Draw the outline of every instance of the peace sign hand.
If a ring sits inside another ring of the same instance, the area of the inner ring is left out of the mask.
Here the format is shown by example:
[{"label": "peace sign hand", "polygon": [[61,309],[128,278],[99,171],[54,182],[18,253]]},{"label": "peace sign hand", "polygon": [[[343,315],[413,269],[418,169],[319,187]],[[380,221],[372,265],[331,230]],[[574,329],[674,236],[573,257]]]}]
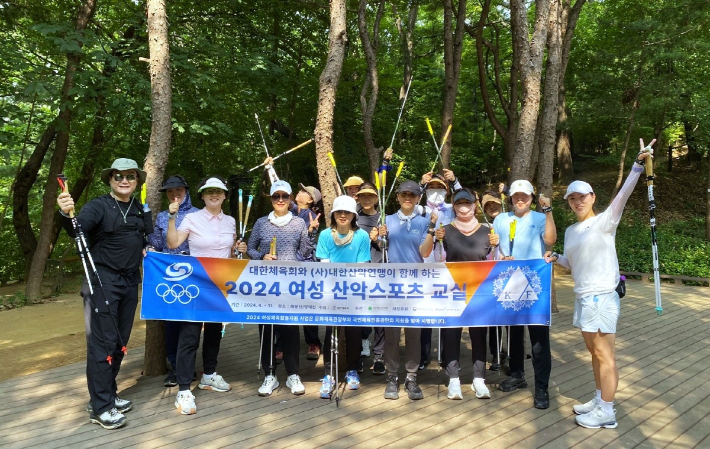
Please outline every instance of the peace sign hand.
[{"label": "peace sign hand", "polygon": [[319,219],[321,215],[319,212],[314,218],[312,212],[309,212],[309,232],[311,232],[318,229],[319,225]]}]

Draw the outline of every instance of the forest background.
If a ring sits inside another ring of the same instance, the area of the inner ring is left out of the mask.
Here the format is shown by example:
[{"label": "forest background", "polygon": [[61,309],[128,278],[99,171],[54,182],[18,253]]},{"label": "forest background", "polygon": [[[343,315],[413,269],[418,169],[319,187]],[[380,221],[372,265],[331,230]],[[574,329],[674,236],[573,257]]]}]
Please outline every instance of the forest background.
[{"label": "forest background", "polygon": [[[162,156],[155,187],[165,175],[183,174],[192,187],[208,174],[229,178],[231,187],[256,195],[251,222],[267,212],[260,170],[246,172],[263,161],[265,154],[254,114],[261,118],[270,154],[275,156],[315,136],[316,142],[278,160],[275,169],[282,179],[330,189],[333,172],[323,151],[332,151],[341,177],[356,174],[370,179],[387,146],[394,149],[393,167],[406,161],[401,178],[418,180],[431,167],[437,154],[424,119],[430,118],[438,141],[452,123],[451,137],[442,149],[443,166],[453,169],[463,185],[480,190],[519,178],[529,179],[554,200],[560,250],[565,228],[575,220],[559,194],[572,179],[588,179],[597,190],[601,209],[610,201],[636,155],[638,138],[656,139],[656,191],[661,273],[710,278],[710,188],[708,154],[710,139],[710,2],[706,0],[527,1],[465,0],[424,1],[408,0],[285,0],[277,2],[168,0],[0,0],[0,282],[27,281],[27,300],[36,300],[47,260],[73,256],[73,242],[58,229],[56,210],[56,173],[65,172],[79,204],[107,191],[97,174],[117,157],[130,157],[142,164],[151,148]],[[651,273],[651,245],[645,188],[638,187],[618,233],[617,243],[621,270]],[[169,57],[167,117],[156,112],[156,72],[150,20],[155,6],[165,8]],[[168,134],[163,151],[151,138],[157,119],[167,120]],[[322,96],[328,82],[333,90],[333,110],[324,109]],[[411,87],[398,129],[394,134],[402,99],[411,80]],[[343,68],[335,77],[327,64],[340,62]],[[153,210],[167,207],[154,193]],[[81,272],[79,263],[67,267]]]}]

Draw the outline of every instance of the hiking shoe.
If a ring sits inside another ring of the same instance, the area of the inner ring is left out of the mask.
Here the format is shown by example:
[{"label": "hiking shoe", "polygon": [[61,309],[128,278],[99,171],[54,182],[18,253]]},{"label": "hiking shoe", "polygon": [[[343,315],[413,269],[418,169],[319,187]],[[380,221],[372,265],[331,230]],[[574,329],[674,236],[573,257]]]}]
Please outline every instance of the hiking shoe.
[{"label": "hiking shoe", "polygon": [[491,397],[489,389],[487,387],[483,378],[474,378],[470,388],[476,393],[476,397],[480,399],[487,399]]},{"label": "hiking shoe", "polygon": [[398,395],[399,388],[398,377],[393,375],[389,375],[387,379],[387,383],[384,395],[384,399],[399,399],[399,393]]},{"label": "hiking shoe", "polygon": [[527,388],[527,383],[525,377],[509,377],[501,382],[499,388],[501,391],[508,392],[513,391],[519,389]]},{"label": "hiking shoe", "polygon": [[196,410],[195,398],[190,390],[185,390],[183,391],[179,391],[176,397],[175,406],[178,410],[180,414],[186,415],[195,414]]},{"label": "hiking shoe", "polygon": [[288,376],[286,386],[291,389],[292,394],[297,395],[301,395],[305,393],[305,388],[301,381],[300,377],[296,374]]},{"label": "hiking shoe", "polygon": [[408,377],[405,382],[404,387],[408,394],[409,400],[416,400],[423,399],[423,393],[421,389],[417,384],[416,378]]},{"label": "hiking shoe", "polygon": [[384,375],[386,372],[385,364],[383,359],[382,356],[380,356],[376,355],[375,358],[373,366],[373,374],[376,375]]},{"label": "hiking shoe", "polygon": [[318,360],[320,354],[320,350],[321,350],[320,346],[316,344],[310,344],[309,347],[307,355],[307,360]]},{"label": "hiking shoe", "polygon": [[361,356],[365,357],[369,357],[371,353],[370,348],[370,343],[369,339],[362,339],[362,347]]},{"label": "hiking shoe", "polygon": [[279,387],[279,383],[274,375],[267,375],[264,380],[262,386],[258,390],[259,396],[267,396],[271,395],[274,390]]},{"label": "hiking shoe", "polygon": [[90,418],[90,422],[98,424],[106,429],[115,429],[121,427],[126,424],[126,419],[124,415],[119,412],[116,408],[112,408],[98,416],[94,415],[92,411]]},{"label": "hiking shoe", "polygon": [[610,414],[604,413],[601,407],[598,404],[593,410],[587,413],[579,415],[575,417],[577,424],[583,427],[596,429],[599,428],[616,428],[618,424],[616,420],[615,410]]},{"label": "hiking shoe", "polygon": [[[124,413],[131,410],[133,406],[132,401],[119,398],[120,397],[116,396],[114,401],[116,410],[120,413]],[[86,407],[86,411],[93,414],[93,406],[90,400]]]},{"label": "hiking shoe", "polygon": [[576,404],[572,407],[575,414],[580,415],[588,413],[592,411],[598,404],[596,397],[586,403],[582,404]]},{"label": "hiking shoe", "polygon": [[549,408],[549,397],[547,389],[537,388],[535,392],[534,399],[534,407],[538,409],[545,409]]},{"label": "hiking shoe", "polygon": [[198,386],[201,389],[211,390],[221,392],[226,392],[231,389],[231,385],[224,380],[223,377],[215,372],[211,379],[206,377],[203,373],[203,375]]},{"label": "hiking shoe", "polygon": [[174,387],[178,385],[177,383],[176,372],[172,369],[170,369],[164,381],[164,386],[167,387]]},{"label": "hiking shoe", "polygon": [[360,388],[360,379],[358,374],[355,370],[351,370],[346,372],[345,380],[349,389],[352,390],[356,390]]},{"label": "hiking shoe", "polygon": [[463,398],[461,389],[460,378],[450,378],[448,386],[448,391],[447,398],[454,400],[462,400]]},{"label": "hiking shoe", "polygon": [[319,393],[320,397],[324,399],[329,399],[334,391],[335,389],[335,379],[329,375],[325,375],[323,379],[321,379],[322,383]]}]

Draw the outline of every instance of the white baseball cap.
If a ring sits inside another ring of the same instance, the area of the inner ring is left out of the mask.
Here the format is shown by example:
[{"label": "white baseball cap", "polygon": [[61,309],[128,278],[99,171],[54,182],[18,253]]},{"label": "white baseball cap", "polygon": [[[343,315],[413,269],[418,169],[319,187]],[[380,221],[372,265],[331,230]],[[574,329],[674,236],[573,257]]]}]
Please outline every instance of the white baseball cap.
[{"label": "white baseball cap", "polygon": [[357,210],[356,212],[357,205],[355,199],[349,196],[341,195],[335,199],[333,203],[332,212],[343,211],[353,213],[357,215]]},{"label": "white baseball cap", "polygon": [[510,197],[516,193],[523,193],[529,195],[534,194],[534,189],[532,185],[529,181],[525,180],[515,180],[511,185],[509,191]]},{"label": "white baseball cap", "polygon": [[270,191],[270,195],[273,195],[275,192],[282,191],[288,194],[292,194],[292,189],[289,183],[283,180],[278,180],[272,184]]},{"label": "white baseball cap", "polygon": [[585,194],[594,193],[591,185],[584,181],[576,180],[571,183],[567,188],[566,192],[563,198],[566,200],[571,194],[576,193]]},{"label": "white baseball cap", "polygon": [[205,183],[204,185],[199,188],[198,192],[202,192],[204,189],[213,188],[217,188],[225,191],[226,192],[229,190],[223,182],[220,179],[212,177],[214,178],[209,178]]}]

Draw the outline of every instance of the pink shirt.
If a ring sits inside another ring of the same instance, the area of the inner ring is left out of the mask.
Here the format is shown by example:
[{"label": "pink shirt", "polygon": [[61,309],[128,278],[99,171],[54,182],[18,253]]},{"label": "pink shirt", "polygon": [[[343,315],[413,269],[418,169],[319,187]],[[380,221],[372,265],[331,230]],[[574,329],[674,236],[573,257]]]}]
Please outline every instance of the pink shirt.
[{"label": "pink shirt", "polygon": [[234,218],[221,212],[216,217],[205,209],[199,211],[185,216],[177,230],[188,234],[188,242],[191,256],[221,258],[227,258],[231,257],[233,247],[236,237],[236,222]]}]

